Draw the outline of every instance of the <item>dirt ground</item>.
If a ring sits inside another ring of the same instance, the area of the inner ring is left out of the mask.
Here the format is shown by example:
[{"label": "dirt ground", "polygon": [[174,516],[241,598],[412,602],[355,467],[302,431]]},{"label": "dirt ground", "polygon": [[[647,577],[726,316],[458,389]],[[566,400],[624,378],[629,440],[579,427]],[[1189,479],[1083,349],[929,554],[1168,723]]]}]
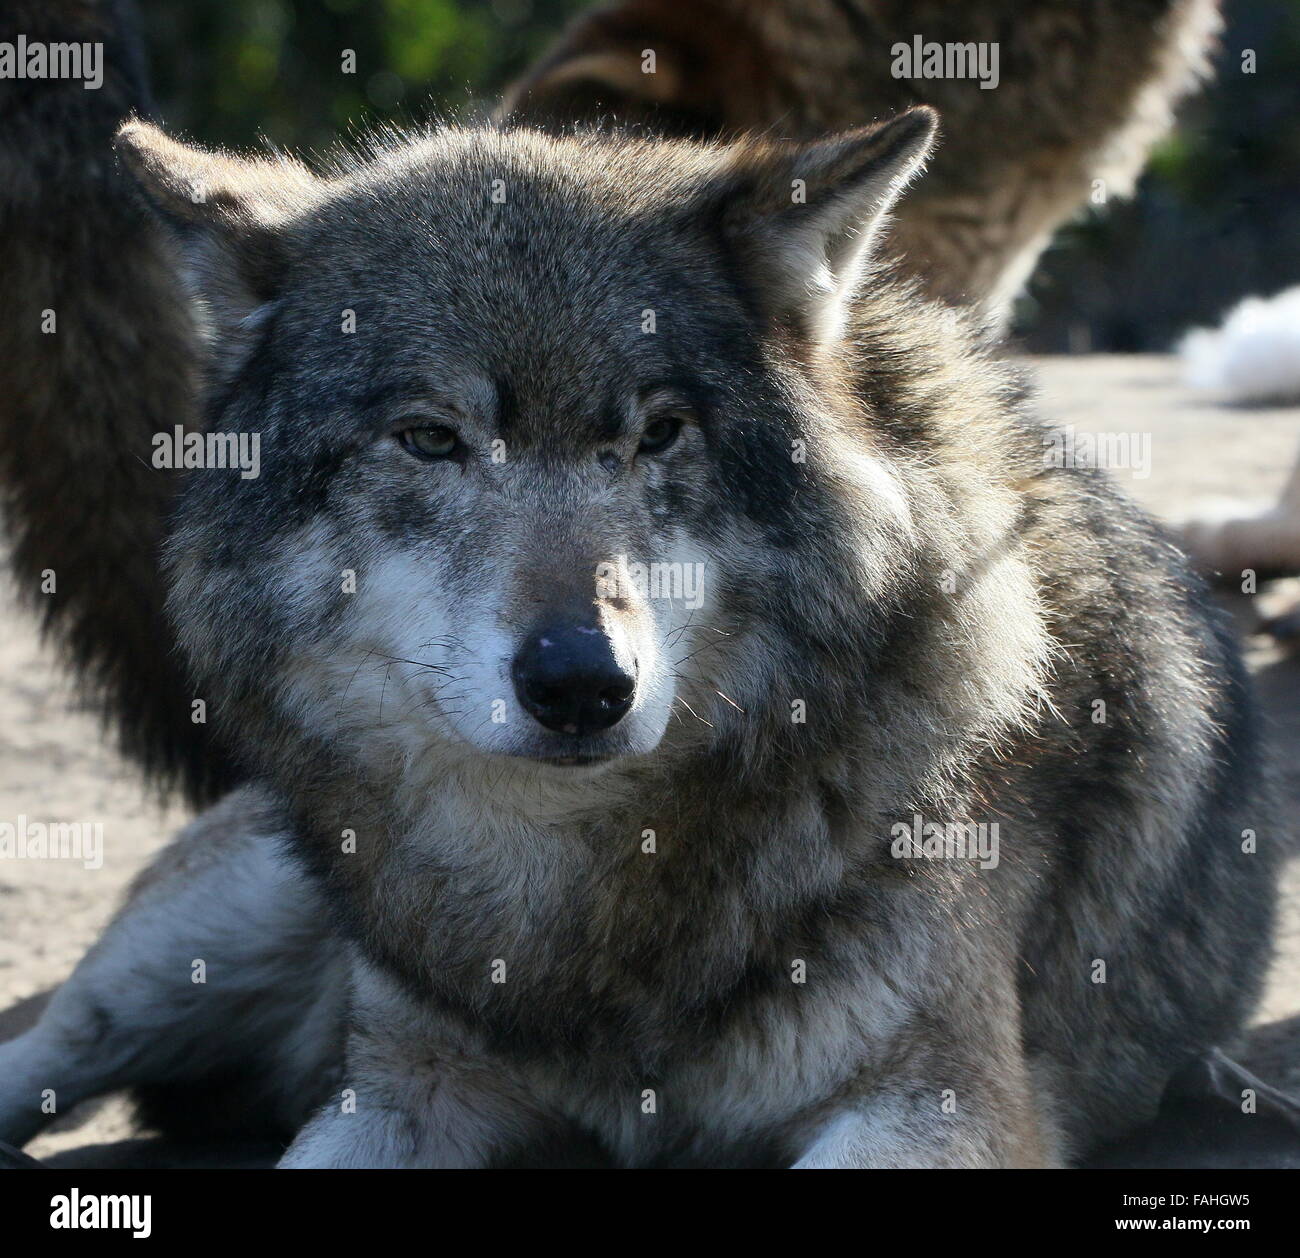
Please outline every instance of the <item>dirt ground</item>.
[{"label": "dirt ground", "polygon": [[[0,819],[12,822],[23,816],[48,822],[100,822],[104,830],[103,868],[89,869],[74,861],[0,860],[0,1012],[60,982],[97,935],[129,880],[184,819],[183,811],[161,808],[144,797],[134,772],[107,748],[92,717],[78,709],[66,680],[37,641],[30,616],[17,611],[7,588],[0,596]],[[1090,357],[1037,359],[1045,412],[1081,430],[1151,434],[1151,470],[1147,478],[1117,473],[1137,498],[1166,519],[1184,518],[1200,503],[1232,498],[1265,504],[1275,497],[1300,449],[1300,407],[1246,410],[1226,407],[1178,385],[1176,363],[1168,357]],[[1249,664],[1259,680],[1286,789],[1285,823],[1292,826],[1300,796],[1300,664],[1284,657],[1271,642],[1247,639]],[[1291,863],[1276,960],[1257,1022],[1272,1022],[1300,1015],[1300,862]],[[28,1148],[36,1156],[124,1138],[131,1132],[123,1103],[112,1101],[68,1118]],[[1300,1076],[1294,1040],[1275,1037],[1266,1078],[1295,1087]],[[1253,622],[1252,599],[1236,599],[1232,607],[1244,628]],[[17,1018],[0,1015],[0,1040],[16,1029]],[[1295,832],[1273,836],[1300,852]],[[1260,594],[1263,601],[1284,591],[1274,586]]]}]

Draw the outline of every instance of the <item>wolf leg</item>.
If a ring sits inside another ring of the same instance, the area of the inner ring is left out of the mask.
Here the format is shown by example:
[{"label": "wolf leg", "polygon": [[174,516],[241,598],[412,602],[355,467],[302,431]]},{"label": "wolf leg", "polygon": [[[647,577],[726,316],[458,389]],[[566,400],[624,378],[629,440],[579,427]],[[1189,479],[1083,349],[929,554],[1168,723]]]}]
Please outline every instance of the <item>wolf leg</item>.
[{"label": "wolf leg", "polygon": [[1060,1163],[1048,1155],[1040,1137],[1032,1131],[998,1132],[997,1115],[986,1114],[975,1124],[950,1121],[936,1116],[921,1116],[909,1096],[928,1086],[916,1080],[862,1106],[846,1108],[824,1121],[793,1165],[795,1169],[888,1169],[1043,1168]]},{"label": "wolf leg", "polygon": [[[917,103],[932,104],[943,117],[943,137],[926,180],[900,204],[889,229],[890,254],[933,295],[947,301],[980,303],[1004,325],[1012,301],[1056,229],[1077,212],[1085,198],[1103,192],[1107,200],[1130,194],[1152,147],[1171,128],[1174,106],[1209,73],[1209,51],[1221,26],[1218,0],[1099,0],[1075,6],[1052,0],[913,0],[901,5],[871,0],[775,0],[761,6],[738,0],[697,0],[688,18],[675,0],[626,0],[585,13],[572,23],[553,50],[506,91],[501,114],[546,129],[586,122],[634,120],[667,132],[711,136],[763,129],[806,138],[854,127]],[[919,31],[928,43],[995,53],[1013,31],[1016,49],[977,90],[960,75],[920,81],[897,73],[890,48],[909,45]],[[655,49],[656,72],[646,74],[641,63],[647,48]]]},{"label": "wolf leg", "polygon": [[1219,523],[1192,521],[1183,527],[1186,546],[1205,568],[1222,574],[1225,579],[1239,582],[1246,570],[1267,574],[1300,572],[1300,505],[1284,502],[1277,507],[1258,516],[1232,519]]},{"label": "wolf leg", "polygon": [[321,1075],[338,1056],[339,1007],[345,974],[339,945],[329,936],[316,892],[280,856],[278,844],[283,823],[264,795],[247,788],[235,793],[186,827],[137,881],[124,908],[54,996],[36,1026],[0,1047],[0,1138],[21,1147],[50,1119],[83,1099],[128,1086],[220,1080],[242,1084],[231,1093],[258,1118],[294,1130],[322,1094]]},{"label": "wolf leg", "polygon": [[[1276,506],[1258,515],[1217,520],[1193,518],[1183,525],[1183,540],[1186,547],[1202,566],[1235,583],[1249,571],[1264,575],[1300,573],[1300,460],[1296,461]],[[1287,645],[1300,644],[1300,599],[1288,595],[1282,603],[1266,610],[1258,627]]]},{"label": "wolf leg", "polygon": [[[1061,1164],[1030,1110],[1027,1098],[1000,1098],[971,1095],[959,1086],[950,1089],[933,1078],[923,1079],[908,1076],[875,1088],[870,1097],[847,1098],[813,1129],[793,1167],[800,1169],[1036,1168]],[[957,1107],[951,1111],[944,1109],[946,1099]]]},{"label": "wolf leg", "polygon": [[891,1045],[886,1059],[897,1064],[882,1076],[877,1063],[867,1062],[851,1084],[803,1128],[795,1169],[856,1168],[1039,1168],[1064,1164],[1062,1143],[1044,1103],[1050,1076],[1031,1070],[1020,1045],[1018,1006],[1012,982],[1003,975],[966,974],[961,983],[982,996],[977,1001],[954,997],[909,1038]]},{"label": "wolf leg", "polygon": [[360,962],[353,977],[354,1002],[347,1017],[352,1029],[347,1046],[345,1076],[339,1091],[302,1130],[280,1163],[280,1168],[480,1168],[496,1164],[541,1139],[560,1124],[545,1112],[521,1081],[463,1034],[422,1012],[389,979]]}]

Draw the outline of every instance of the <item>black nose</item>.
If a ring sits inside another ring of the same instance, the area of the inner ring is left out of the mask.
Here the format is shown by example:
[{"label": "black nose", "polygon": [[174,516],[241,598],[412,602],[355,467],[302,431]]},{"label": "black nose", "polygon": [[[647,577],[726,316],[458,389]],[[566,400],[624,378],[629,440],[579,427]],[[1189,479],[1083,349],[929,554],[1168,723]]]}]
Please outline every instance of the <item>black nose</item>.
[{"label": "black nose", "polygon": [[533,633],[520,650],[512,664],[512,679],[520,705],[548,730],[575,735],[584,735],[610,728],[624,716],[631,707],[635,691],[635,664],[621,665],[608,635],[600,628],[573,623],[547,626]]}]

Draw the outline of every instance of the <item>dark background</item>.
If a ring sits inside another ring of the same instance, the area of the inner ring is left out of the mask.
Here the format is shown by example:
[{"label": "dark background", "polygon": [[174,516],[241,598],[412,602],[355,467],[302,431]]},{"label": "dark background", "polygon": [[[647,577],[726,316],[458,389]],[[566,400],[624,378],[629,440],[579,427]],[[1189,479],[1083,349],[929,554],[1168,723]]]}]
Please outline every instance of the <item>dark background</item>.
[{"label": "dark background", "polygon": [[[1157,148],[1135,200],[1086,213],[1059,234],[1019,306],[1017,327],[1028,348],[1042,352],[1168,350],[1188,327],[1213,323],[1245,294],[1268,295],[1300,282],[1300,0],[1226,0],[1227,27],[1212,85],[1182,110],[1182,127]],[[249,147],[262,135],[280,147],[324,150],[340,132],[379,120],[420,121],[434,111],[462,115],[490,107],[502,86],[527,65],[588,0],[140,0],[159,102],[168,123],[205,142]],[[357,52],[357,74],[341,73],[341,50]],[[1256,73],[1242,73],[1242,50],[1256,50]]]}]

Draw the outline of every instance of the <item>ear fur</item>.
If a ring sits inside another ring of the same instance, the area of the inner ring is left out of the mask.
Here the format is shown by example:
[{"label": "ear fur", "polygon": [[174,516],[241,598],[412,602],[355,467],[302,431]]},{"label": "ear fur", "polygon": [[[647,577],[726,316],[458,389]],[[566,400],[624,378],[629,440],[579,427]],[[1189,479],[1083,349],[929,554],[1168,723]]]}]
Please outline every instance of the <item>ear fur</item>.
[{"label": "ear fur", "polygon": [[193,266],[197,294],[205,301],[217,331],[232,337],[256,321],[256,311],[276,297],[286,258],[286,228],[320,201],[324,184],[299,163],[287,158],[243,158],[184,144],[151,124],[129,119],[119,130],[114,144],[121,159],[135,177],[146,197],[166,218],[194,231]]},{"label": "ear fur", "polygon": [[727,177],[735,181],[725,214],[728,230],[742,247],[773,318],[791,322],[817,343],[828,343],[841,335],[846,308],[860,282],[873,241],[907,183],[920,171],[933,146],[939,115],[924,105],[909,110],[885,122],[805,144],[775,144],[764,140],[743,141],[734,146]]}]

